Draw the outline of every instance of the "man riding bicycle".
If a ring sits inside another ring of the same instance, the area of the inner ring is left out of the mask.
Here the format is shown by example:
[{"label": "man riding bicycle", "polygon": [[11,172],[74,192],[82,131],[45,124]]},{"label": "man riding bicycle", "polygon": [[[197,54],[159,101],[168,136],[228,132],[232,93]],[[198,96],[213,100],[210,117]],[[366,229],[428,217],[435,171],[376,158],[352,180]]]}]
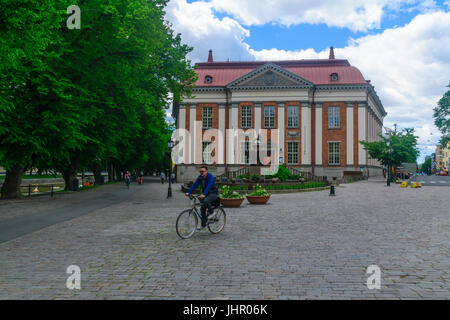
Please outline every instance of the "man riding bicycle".
[{"label": "man riding bicycle", "polygon": [[213,215],[213,210],[212,203],[218,199],[218,189],[216,185],[214,180],[214,176],[208,172],[207,166],[202,166],[200,170],[200,175],[192,186],[186,194],[187,198],[200,184],[202,189],[202,195],[198,198],[202,201],[201,208],[202,227],[206,227],[207,223],[206,208],[208,211],[209,215]]}]

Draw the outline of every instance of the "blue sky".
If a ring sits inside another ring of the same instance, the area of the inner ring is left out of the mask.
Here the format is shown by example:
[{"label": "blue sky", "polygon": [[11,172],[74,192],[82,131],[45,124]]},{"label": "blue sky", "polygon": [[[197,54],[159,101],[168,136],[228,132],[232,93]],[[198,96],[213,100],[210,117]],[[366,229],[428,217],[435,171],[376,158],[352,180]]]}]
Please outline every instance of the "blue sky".
[{"label": "blue sky", "polygon": [[213,49],[215,61],[281,60],[327,58],[329,46],[334,46],[337,58],[347,59],[362,72],[366,79],[371,80],[388,114],[384,122],[386,126],[414,127],[419,138],[420,161],[433,152],[440,135],[433,123],[432,110],[445,92],[450,81],[450,0],[426,0],[422,1],[410,0],[257,0],[171,0],[166,10],[166,17],[173,25],[175,31],[181,33],[183,41],[195,48],[189,57],[194,63],[206,61],[209,49]]}]

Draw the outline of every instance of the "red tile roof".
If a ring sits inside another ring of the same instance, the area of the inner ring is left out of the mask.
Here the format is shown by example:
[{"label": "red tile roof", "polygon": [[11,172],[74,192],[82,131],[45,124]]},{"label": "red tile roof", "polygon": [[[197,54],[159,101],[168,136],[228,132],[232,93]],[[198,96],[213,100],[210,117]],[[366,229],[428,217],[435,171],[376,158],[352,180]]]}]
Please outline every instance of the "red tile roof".
[{"label": "red tile roof", "polygon": [[[268,63],[272,63],[281,67],[317,85],[338,84],[365,84],[369,83],[364,78],[360,71],[355,67],[351,66],[347,60],[333,59],[325,59],[321,60],[303,60],[281,61],[236,62],[220,62],[198,63],[196,72],[200,76],[195,86],[200,87],[216,87],[225,86],[237,79]],[[338,74],[338,81],[332,81],[330,76],[333,72]],[[211,76],[213,79],[212,83],[205,83],[205,76]]]}]

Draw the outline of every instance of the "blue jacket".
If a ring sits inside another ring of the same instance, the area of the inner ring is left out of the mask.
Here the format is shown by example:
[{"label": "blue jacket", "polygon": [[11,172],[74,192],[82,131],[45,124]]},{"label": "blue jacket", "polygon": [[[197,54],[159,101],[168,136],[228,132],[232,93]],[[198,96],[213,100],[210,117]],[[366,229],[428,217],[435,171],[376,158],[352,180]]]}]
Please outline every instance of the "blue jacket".
[{"label": "blue jacket", "polygon": [[200,184],[203,192],[203,195],[208,196],[209,193],[218,193],[218,189],[216,185],[214,180],[214,176],[212,174],[208,173],[205,179],[200,175],[192,186],[187,193],[192,193],[190,192],[194,191]]}]

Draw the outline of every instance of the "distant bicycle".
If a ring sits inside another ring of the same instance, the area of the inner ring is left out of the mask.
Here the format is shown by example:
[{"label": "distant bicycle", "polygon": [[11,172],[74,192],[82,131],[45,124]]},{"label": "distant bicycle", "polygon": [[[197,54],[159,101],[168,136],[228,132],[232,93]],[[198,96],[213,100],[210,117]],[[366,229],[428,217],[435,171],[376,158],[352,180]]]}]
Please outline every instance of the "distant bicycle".
[{"label": "distant bicycle", "polygon": [[[199,225],[199,221],[201,221],[201,216],[200,209],[201,203],[198,196],[190,195],[189,197],[192,204],[192,208],[182,211],[179,215],[176,221],[176,231],[179,237],[183,239],[189,239],[195,234],[196,230],[200,230],[202,229]],[[213,213],[214,214],[207,216],[207,227],[209,231],[213,234],[217,234],[221,232],[224,228],[226,223],[226,214],[223,208],[220,204],[220,199],[218,198],[217,202],[213,203]]]}]

